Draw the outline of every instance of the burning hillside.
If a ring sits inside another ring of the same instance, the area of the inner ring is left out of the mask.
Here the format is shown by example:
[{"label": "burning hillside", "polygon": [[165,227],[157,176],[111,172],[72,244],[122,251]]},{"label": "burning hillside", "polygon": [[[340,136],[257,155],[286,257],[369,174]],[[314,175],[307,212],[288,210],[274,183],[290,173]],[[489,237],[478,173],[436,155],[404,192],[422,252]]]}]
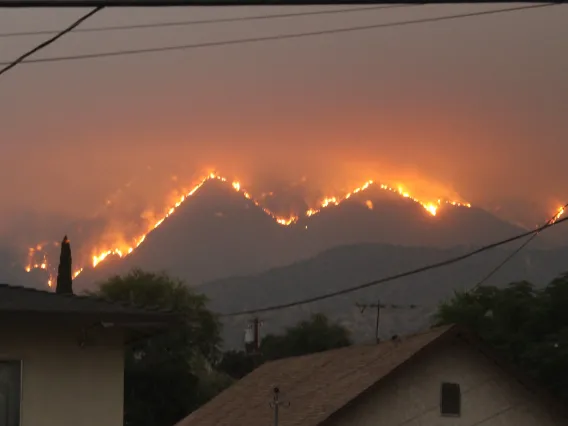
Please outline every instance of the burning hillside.
[{"label": "burning hillside", "polygon": [[[79,276],[86,266],[95,268],[109,256],[113,255],[122,258],[134,252],[145,240],[148,234],[162,225],[170,216],[174,215],[179,207],[193,196],[208,181],[217,181],[225,183],[264,212],[269,217],[281,226],[293,226],[301,219],[311,218],[327,208],[338,205],[347,200],[372,188],[384,191],[412,201],[423,208],[429,216],[436,216],[440,209],[446,206],[460,206],[471,207],[468,203],[439,199],[431,201],[417,199],[401,186],[395,187],[369,180],[345,194],[324,197],[304,211],[283,215],[278,214],[266,207],[262,197],[255,198],[246,190],[242,187],[240,181],[232,181],[216,173],[211,173],[198,181],[190,190],[186,191],[172,200],[161,214],[146,215],[147,226],[142,231],[132,235],[124,235],[128,232],[121,232],[101,233],[100,237],[90,248],[80,247],[74,257],[75,261],[74,277]],[[42,242],[28,249],[28,255],[26,270],[41,269],[46,270],[50,277],[48,284],[52,285],[57,264],[51,260],[50,251],[54,251],[58,247],[58,243]],[[366,199],[365,204],[370,210],[374,207],[372,201]],[[89,259],[85,259],[85,251],[88,251]]]}]

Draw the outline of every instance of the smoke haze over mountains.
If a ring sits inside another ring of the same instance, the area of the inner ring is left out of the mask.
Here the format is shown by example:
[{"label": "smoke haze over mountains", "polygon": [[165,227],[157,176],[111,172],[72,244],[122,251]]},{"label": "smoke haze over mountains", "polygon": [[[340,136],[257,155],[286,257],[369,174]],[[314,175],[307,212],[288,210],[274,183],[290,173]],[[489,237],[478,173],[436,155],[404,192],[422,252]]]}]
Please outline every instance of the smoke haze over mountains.
[{"label": "smoke haze over mountains", "polygon": [[[78,62],[20,66],[10,74],[3,90],[1,123],[3,144],[0,160],[0,190],[9,204],[0,213],[0,234],[9,239],[41,234],[43,229],[62,229],[77,221],[87,221],[106,204],[107,199],[130,183],[129,199],[121,204],[125,217],[162,206],[172,190],[191,184],[204,169],[214,168],[230,178],[238,178],[255,196],[306,177],[310,190],[344,190],[370,178],[393,184],[402,183],[414,192],[423,192],[429,197],[457,195],[479,207],[500,212],[506,219],[531,225],[541,221],[565,200],[568,173],[563,161],[567,154],[568,125],[564,117],[568,67],[567,6],[409,27],[232,47]],[[345,14],[123,32],[72,33],[37,56],[42,57],[90,51],[169,45],[380,23],[488,9],[496,6],[421,6]],[[223,9],[106,10],[93,18],[85,27],[119,24],[282,13],[282,8],[229,8]],[[62,28],[77,16],[78,10],[8,10],[0,18],[2,32]],[[6,61],[38,42],[43,36],[1,39],[1,58]]]},{"label": "smoke haze over mountains", "polygon": [[[545,222],[568,198],[566,97],[568,93],[568,5],[561,6],[420,25],[227,47],[59,63],[22,64],[3,76],[0,163],[0,281],[45,289],[64,234],[70,237],[75,268],[85,268],[75,281],[77,290],[89,289],[110,275],[138,267],[169,272],[211,296],[216,311],[245,309],[336,289],[443,258],[523,231]],[[184,26],[121,32],[71,33],[36,56],[41,57],[240,39],[410,20],[499,8],[494,5],[423,5],[362,12],[209,25]],[[397,302],[414,297],[426,307],[386,327],[409,329],[424,323],[429,309],[455,289],[473,283],[517,247],[511,246],[446,270],[395,283],[360,296],[383,296]],[[236,17],[325,9],[321,7],[103,10],[83,27]],[[491,283],[528,278],[540,284],[565,269],[568,225],[545,232]],[[1,32],[62,29],[83,11],[59,10],[5,10],[0,16]],[[330,196],[342,196],[371,179],[429,204],[441,199],[472,203],[472,208],[441,205],[434,216],[412,199],[374,187],[308,218],[306,212]],[[322,309],[356,330],[361,323],[350,298],[300,308],[301,313]],[[45,36],[0,38],[0,61],[10,60],[43,40]],[[213,171],[227,178],[228,182],[209,181],[152,233],[145,234],[204,177]],[[92,270],[93,255],[138,244],[146,238],[128,257],[110,254]],[[273,317],[274,327],[297,320],[298,310]],[[230,341],[243,328],[239,319],[226,323]],[[291,226],[281,226],[272,216],[300,218]],[[29,259],[38,266],[26,273]]]}]

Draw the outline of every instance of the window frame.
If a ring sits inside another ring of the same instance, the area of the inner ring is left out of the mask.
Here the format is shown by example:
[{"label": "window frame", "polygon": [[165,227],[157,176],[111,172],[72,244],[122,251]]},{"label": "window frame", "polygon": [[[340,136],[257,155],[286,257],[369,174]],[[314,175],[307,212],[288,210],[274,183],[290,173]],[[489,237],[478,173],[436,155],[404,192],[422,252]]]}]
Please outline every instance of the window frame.
[{"label": "window frame", "polygon": [[23,373],[24,365],[23,360],[11,357],[0,357],[0,364],[8,364],[17,365],[19,370],[18,378],[19,382],[18,395],[18,420],[17,425],[21,426],[23,422]]},{"label": "window frame", "polygon": [[[442,382],[440,385],[440,398],[439,402],[440,410],[440,415],[444,417],[452,417],[456,418],[461,417],[462,413],[462,398],[461,387],[459,383],[451,382]],[[444,408],[444,385],[449,385],[457,387],[458,393],[458,408],[457,413],[451,412],[444,412],[443,408]]]}]

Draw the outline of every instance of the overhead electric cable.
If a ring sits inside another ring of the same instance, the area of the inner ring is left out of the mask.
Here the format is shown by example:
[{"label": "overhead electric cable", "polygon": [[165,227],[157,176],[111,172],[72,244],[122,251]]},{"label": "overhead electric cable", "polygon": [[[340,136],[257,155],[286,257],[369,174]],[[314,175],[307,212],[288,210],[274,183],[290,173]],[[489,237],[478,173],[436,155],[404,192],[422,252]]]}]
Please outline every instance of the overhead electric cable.
[{"label": "overhead electric cable", "polygon": [[5,67],[0,70],[0,76],[20,63],[26,63],[25,59],[37,52],[50,45],[60,38],[71,31],[83,22],[104,8],[102,7],[97,7],[81,17],[72,24],[63,30],[59,32],[54,36],[38,45],[33,48],[13,61],[5,63],[0,64],[0,65]]},{"label": "overhead electric cable", "polygon": [[[555,3],[541,4],[506,8],[434,17],[369,25],[357,26],[333,29],[299,33],[228,40],[181,45],[125,50],[121,50],[106,52],[60,56],[33,59],[22,62],[26,64],[82,60],[109,57],[113,57],[171,51],[186,50],[202,48],[226,46],[244,44],[309,37],[352,32],[384,28],[388,28],[443,21],[504,13],[522,10],[540,8],[556,5]],[[5,65],[5,63],[0,63],[0,65]]]},{"label": "overhead electric cable", "polygon": [[493,243],[459,256],[411,270],[386,277],[345,289],[331,292],[297,301],[270,306],[262,308],[245,310],[224,314],[220,314],[221,317],[230,317],[254,314],[271,311],[280,310],[296,306],[315,302],[335,297],[378,285],[431,270],[450,265],[461,261],[486,251],[512,242],[542,231],[546,229],[568,221],[568,217],[558,220],[552,223],[548,223],[534,230],[522,233],[516,236]]},{"label": "overhead electric cable", "polygon": [[[538,228],[526,241],[515,250],[511,253],[485,276],[471,288],[466,291],[470,292],[481,286],[486,282],[525,247],[539,235],[543,228]],[[554,216],[545,223],[549,225],[553,223],[559,218],[558,212]],[[568,203],[562,207],[560,211],[565,211],[568,207]]]},{"label": "overhead electric cable", "polygon": [[[239,7],[262,6],[290,6],[341,5],[386,4],[435,4],[439,5],[462,4],[529,3],[544,3],[549,1],[543,0],[419,0],[294,0],[175,0],[0,0],[0,8],[79,8],[104,6],[109,8],[116,7],[131,7],[138,8],[157,7],[161,8],[170,7]],[[565,3],[565,0],[557,0],[558,4]]]},{"label": "overhead electric cable", "polygon": [[[94,32],[130,30],[171,27],[212,24],[275,19],[306,16],[336,14],[340,14],[392,8],[407,7],[411,5],[401,5],[385,5],[366,7],[314,11],[278,14],[223,18],[218,18],[197,20],[175,21],[147,23],[126,25],[116,25],[88,28],[80,28],[73,31],[75,33],[85,33]],[[28,31],[0,33],[0,38],[19,37],[25,36],[46,35],[53,34],[57,32],[53,30],[38,30],[34,31]]]}]

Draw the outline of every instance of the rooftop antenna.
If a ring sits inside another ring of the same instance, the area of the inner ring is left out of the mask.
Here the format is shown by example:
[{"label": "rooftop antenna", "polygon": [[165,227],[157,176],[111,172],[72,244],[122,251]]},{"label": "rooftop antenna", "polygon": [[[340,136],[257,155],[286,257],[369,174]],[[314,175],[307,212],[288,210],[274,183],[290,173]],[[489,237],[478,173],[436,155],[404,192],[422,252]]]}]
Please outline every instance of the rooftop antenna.
[{"label": "rooftop antenna", "polygon": [[381,310],[382,308],[391,309],[415,309],[419,306],[413,304],[409,305],[383,304],[379,299],[375,304],[366,304],[356,303],[356,305],[360,310],[361,314],[363,314],[367,308],[376,308],[375,336],[376,343],[380,342],[379,334],[380,316]]},{"label": "rooftop antenna", "polygon": [[274,387],[273,390],[273,401],[269,404],[272,409],[273,407],[274,413],[274,426],[278,426],[279,420],[279,410],[280,406],[287,407],[291,406],[289,401],[281,401],[279,398],[280,389],[278,387]]}]

